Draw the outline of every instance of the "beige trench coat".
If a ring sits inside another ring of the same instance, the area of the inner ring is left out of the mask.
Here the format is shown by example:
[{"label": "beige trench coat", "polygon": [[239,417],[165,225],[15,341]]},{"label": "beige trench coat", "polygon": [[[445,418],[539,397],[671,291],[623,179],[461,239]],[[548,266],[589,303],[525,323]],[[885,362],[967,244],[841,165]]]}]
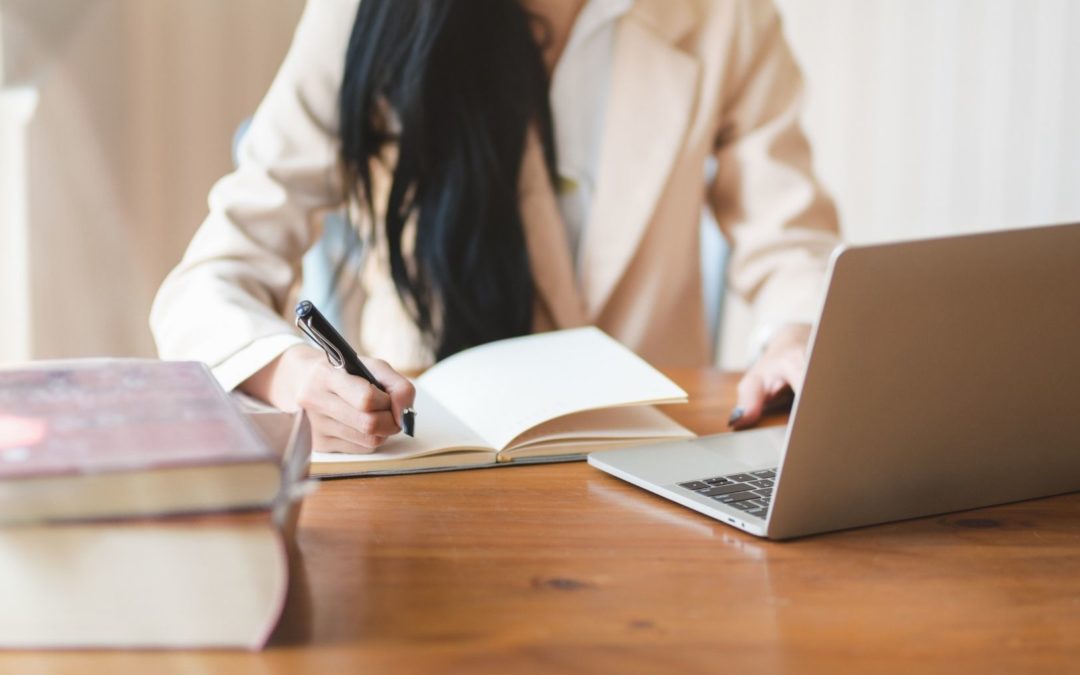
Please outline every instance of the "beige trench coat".
[{"label": "beige trench coat", "polygon": [[[521,178],[521,207],[536,288],[535,330],[595,324],[658,366],[692,366],[710,363],[699,263],[699,225],[703,205],[710,205],[732,247],[728,282],[753,304],[758,325],[812,320],[818,311],[829,254],[839,242],[835,209],[812,175],[810,149],[798,125],[802,81],[773,6],[764,0],[638,0],[616,26],[611,83],[598,166],[596,192],[575,270],[557,204],[537,143],[528,145]],[[159,289],[150,322],[162,358],[206,361],[226,387],[235,386],[301,339],[288,317],[302,256],[319,234],[319,213],[342,206],[346,195],[339,168],[337,103],[346,46],[359,0],[310,0],[290,50],[241,147],[238,169],[218,182],[210,194],[210,211],[183,259]],[[385,358],[398,369],[413,370],[429,365],[431,356],[398,300],[381,251],[375,251],[359,276],[362,288],[345,329],[361,352]],[[706,158],[717,158],[718,175],[706,185]]]}]

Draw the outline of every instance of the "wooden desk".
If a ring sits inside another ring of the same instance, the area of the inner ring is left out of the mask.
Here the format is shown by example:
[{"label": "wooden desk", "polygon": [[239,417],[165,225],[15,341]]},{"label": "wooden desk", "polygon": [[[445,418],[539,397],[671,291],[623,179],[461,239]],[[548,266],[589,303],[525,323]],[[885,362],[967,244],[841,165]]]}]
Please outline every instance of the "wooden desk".
[{"label": "wooden desk", "polygon": [[[264,653],[121,653],[11,654],[0,656],[0,673],[149,672],[550,673],[721,672],[738,666],[756,672],[987,672],[1080,672],[1080,494],[833,534],[780,544],[759,540],[629,486],[580,463],[437,474],[331,481],[305,503],[298,542],[303,554],[284,619],[271,646]],[[672,373],[691,393],[694,403],[668,412],[701,433],[720,431],[733,402],[734,377],[715,372],[679,371]]]}]

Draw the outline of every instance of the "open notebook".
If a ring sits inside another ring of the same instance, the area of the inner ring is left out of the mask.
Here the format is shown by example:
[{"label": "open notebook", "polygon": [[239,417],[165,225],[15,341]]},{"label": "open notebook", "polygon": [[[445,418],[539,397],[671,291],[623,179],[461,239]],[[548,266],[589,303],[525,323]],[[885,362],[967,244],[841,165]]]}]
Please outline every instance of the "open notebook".
[{"label": "open notebook", "polygon": [[417,435],[414,439],[398,434],[372,454],[313,453],[311,473],[318,477],[457,469],[513,462],[545,462],[581,459],[589,452],[654,441],[694,437],[690,432],[651,406],[688,401],[686,392],[625,347],[595,328],[582,328],[508,339],[466,350],[435,365],[416,380]]}]

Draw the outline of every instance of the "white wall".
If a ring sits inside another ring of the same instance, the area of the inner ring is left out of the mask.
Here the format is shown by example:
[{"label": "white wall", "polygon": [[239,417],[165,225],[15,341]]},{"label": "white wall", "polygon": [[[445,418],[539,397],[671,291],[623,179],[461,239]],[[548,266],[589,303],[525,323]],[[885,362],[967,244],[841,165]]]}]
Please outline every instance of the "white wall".
[{"label": "white wall", "polygon": [[[786,36],[803,68],[808,91],[804,125],[813,145],[817,172],[836,200],[845,237],[857,244],[1039,224],[1080,221],[1080,39],[1080,3],[1076,0],[776,0],[784,19]],[[737,297],[726,296],[718,360],[727,368],[743,368],[747,363],[746,327],[752,323],[749,310]]]},{"label": "white wall", "polygon": [[27,177],[29,170],[27,139],[27,131],[37,103],[36,92],[27,87],[18,88],[0,87],[0,305],[3,309],[4,326],[0,331],[0,363],[6,355],[24,357],[30,352],[30,336],[28,331],[23,329],[31,320],[30,296],[26,291],[30,287],[28,230],[20,225],[27,221]]},{"label": "white wall", "polygon": [[865,242],[1065,221],[1080,221],[1080,38],[1080,3],[1073,0],[777,0],[785,17],[787,33],[807,76],[809,95],[805,124],[815,147],[819,172],[838,200],[846,232],[852,241]]},{"label": "white wall", "polygon": [[17,92],[31,92],[36,102],[28,116],[0,110],[0,193],[6,200],[0,215],[0,241],[22,242],[23,250],[0,248],[0,267],[9,277],[18,270],[23,282],[0,289],[0,298],[18,294],[28,312],[25,322],[5,322],[5,336],[0,343],[0,362],[49,357],[101,355],[153,355],[153,347],[146,324],[151,298],[164,275],[174,265],[206,211],[206,194],[215,179],[230,169],[230,137],[239,122],[254,111],[287,48],[304,0],[0,0],[0,102],[11,101]]}]

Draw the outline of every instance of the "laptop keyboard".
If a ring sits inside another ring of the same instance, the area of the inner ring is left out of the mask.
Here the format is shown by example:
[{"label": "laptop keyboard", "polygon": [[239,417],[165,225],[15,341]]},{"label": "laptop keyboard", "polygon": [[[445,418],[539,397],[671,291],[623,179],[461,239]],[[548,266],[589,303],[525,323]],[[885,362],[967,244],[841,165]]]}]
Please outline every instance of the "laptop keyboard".
[{"label": "laptop keyboard", "polygon": [[700,480],[678,483],[680,487],[762,519],[766,518],[771,504],[775,475],[775,468],[757,471],[706,478]]}]

